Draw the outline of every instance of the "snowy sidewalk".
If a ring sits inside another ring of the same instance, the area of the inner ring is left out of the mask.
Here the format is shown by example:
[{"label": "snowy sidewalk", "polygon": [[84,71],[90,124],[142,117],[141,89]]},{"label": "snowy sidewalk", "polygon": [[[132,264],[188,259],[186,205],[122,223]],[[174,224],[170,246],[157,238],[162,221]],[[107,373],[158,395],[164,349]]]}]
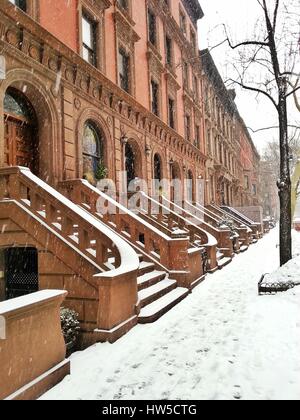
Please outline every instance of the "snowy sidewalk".
[{"label": "snowy sidewalk", "polygon": [[223,270],[207,277],[206,281],[194,290],[193,294],[156,323],[148,326],[138,326],[114,345],[100,344],[72,357],[72,375],[61,384],[46,394],[43,399],[187,399],[273,399],[300,399],[300,287],[286,293],[273,296],[258,296],[257,284],[262,274],[275,270],[278,266],[278,231],[274,230],[245,253],[236,257],[232,263]]}]

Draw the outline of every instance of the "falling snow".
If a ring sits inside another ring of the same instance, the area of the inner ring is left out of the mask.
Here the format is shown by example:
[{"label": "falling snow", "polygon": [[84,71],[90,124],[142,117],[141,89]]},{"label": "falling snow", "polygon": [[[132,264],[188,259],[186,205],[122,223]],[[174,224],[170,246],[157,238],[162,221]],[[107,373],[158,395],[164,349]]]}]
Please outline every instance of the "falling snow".
[{"label": "falling snow", "polygon": [[234,400],[261,399],[300,399],[300,287],[285,293],[272,296],[258,296],[257,284],[262,274],[272,271],[279,263],[277,243],[279,238],[277,228],[250,248],[247,253],[236,257],[230,266],[210,276],[183,302],[156,323],[148,326],[138,326],[115,344],[99,344],[76,354],[71,358],[72,366],[72,375],[68,377],[59,385],[45,395],[42,399],[96,399],[100,400],[111,399],[119,400],[128,399],[206,399],[215,400],[230,399]]}]

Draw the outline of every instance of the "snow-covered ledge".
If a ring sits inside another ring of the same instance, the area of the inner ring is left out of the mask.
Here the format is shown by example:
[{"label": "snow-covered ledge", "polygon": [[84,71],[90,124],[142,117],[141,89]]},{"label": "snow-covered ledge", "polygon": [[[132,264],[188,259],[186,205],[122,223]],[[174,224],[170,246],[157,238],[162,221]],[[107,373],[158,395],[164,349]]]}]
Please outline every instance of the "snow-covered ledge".
[{"label": "snow-covered ledge", "polygon": [[0,371],[0,399],[15,400],[31,400],[37,398],[59,382],[70,372],[69,362],[65,360],[66,349],[61,329],[60,316],[60,307],[68,292],[64,291],[46,290],[0,303],[0,352],[1,356]]}]

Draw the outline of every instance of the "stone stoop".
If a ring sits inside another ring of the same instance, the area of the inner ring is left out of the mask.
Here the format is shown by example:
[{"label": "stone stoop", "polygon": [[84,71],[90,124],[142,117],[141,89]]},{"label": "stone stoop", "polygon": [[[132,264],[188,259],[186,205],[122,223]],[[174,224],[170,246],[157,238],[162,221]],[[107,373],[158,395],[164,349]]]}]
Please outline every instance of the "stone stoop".
[{"label": "stone stoop", "polygon": [[[164,271],[157,270],[154,263],[144,261],[143,255],[139,255],[140,265],[137,282],[138,286],[138,297],[141,310],[137,321],[142,324],[152,323],[156,321],[189,295],[190,291],[186,288],[178,287],[177,281],[170,279],[168,273]],[[109,268],[114,269],[114,258],[109,258]]]},{"label": "stone stoop", "polygon": [[218,249],[217,256],[217,261],[218,267],[220,270],[224,268],[226,266],[232,262],[232,258],[230,257],[226,257],[222,249]]},{"label": "stone stoop", "polygon": [[141,310],[141,311],[138,317],[138,323],[143,324],[152,323],[156,321],[170,310],[186,297],[190,294],[189,289],[178,287],[176,280],[170,279],[167,273],[163,271],[159,271],[155,269],[155,264],[144,262],[142,256],[140,256],[140,268],[138,278],[138,294]]}]

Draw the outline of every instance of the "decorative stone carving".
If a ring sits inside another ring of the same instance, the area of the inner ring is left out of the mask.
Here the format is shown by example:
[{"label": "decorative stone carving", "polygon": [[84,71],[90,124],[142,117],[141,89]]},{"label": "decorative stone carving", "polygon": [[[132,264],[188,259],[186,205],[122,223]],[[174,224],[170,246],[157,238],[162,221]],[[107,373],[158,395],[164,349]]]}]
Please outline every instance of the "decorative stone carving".
[{"label": "decorative stone carving", "polygon": [[81,102],[79,98],[75,98],[74,103],[74,107],[75,105],[76,110],[80,110],[81,106]]}]

